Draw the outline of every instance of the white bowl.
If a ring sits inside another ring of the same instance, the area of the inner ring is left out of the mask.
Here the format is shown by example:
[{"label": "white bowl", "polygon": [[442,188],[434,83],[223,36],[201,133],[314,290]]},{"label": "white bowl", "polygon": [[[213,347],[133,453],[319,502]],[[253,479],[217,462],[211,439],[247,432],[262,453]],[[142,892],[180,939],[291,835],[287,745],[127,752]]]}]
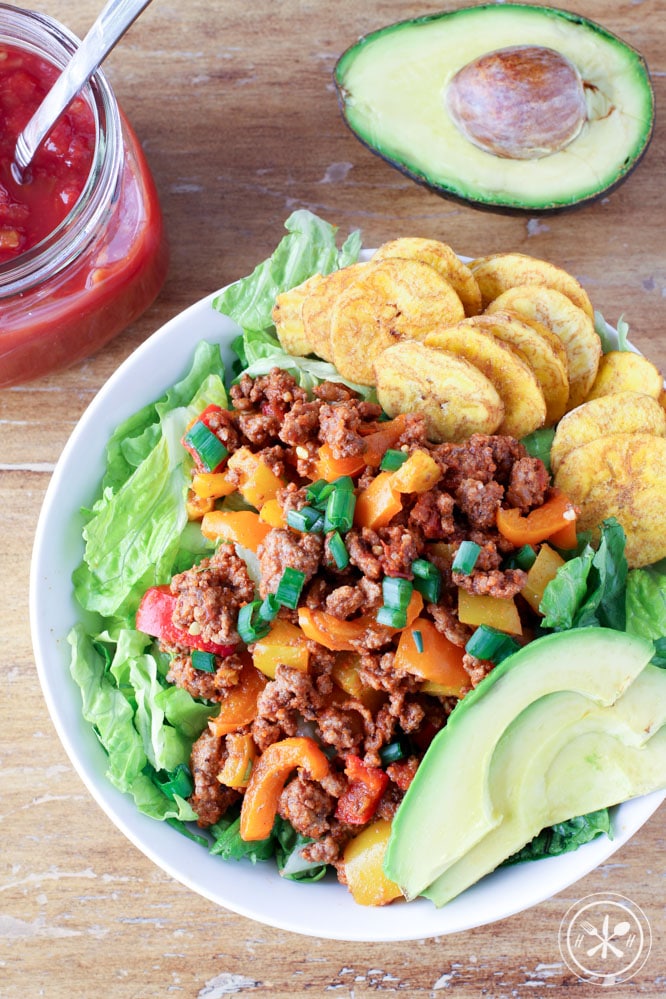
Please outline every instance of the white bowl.
[{"label": "white bowl", "polygon": [[440,910],[424,899],[377,908],[360,907],[333,877],[313,884],[301,884],[280,878],[273,863],[225,862],[165,824],[146,817],[137,810],[132,799],[116,790],[105,778],[106,757],[90,726],[82,719],[80,693],[69,673],[69,647],[65,637],[82,614],[72,594],[71,575],[83,556],[81,507],[92,503],[104,471],[105,444],[118,424],[142,406],[157,398],[187,371],[198,339],[220,342],[225,362],[231,363],[229,344],[239,331],[235,324],[212,309],[212,294],[184,311],[151,336],[114,373],[88,407],[71,436],[56,467],[44,501],[35,537],[30,586],[30,617],[37,668],[48,708],[61,740],[73,764],[95,800],[127,838],[172,877],[213,902],[260,922],[308,935],[352,941],[386,941],[415,939],[451,933],[496,921],[543,901],[584,876],[622,847],[658,807],[665,795],[659,792],[624,804],[614,810],[614,840],[602,837],[570,854],[498,870]]}]

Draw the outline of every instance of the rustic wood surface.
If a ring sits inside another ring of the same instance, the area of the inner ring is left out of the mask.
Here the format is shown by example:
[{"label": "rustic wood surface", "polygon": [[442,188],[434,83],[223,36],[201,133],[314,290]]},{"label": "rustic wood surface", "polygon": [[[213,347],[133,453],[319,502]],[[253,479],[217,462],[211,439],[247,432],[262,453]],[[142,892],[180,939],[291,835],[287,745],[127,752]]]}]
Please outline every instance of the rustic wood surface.
[{"label": "rustic wood surface", "polygon": [[[330,942],[271,929],[213,905],[172,880],[131,845],[93,802],[57,740],[39,688],[28,624],[28,579],[33,532],[49,477],[68,436],[94,394],[125,357],[161,324],[212,290],[248,272],[277,243],[287,214],[304,206],[347,229],[360,226],[367,246],[400,234],[440,237],[470,256],[511,249],[550,259],[577,274],[610,322],[625,314],[637,345],[666,369],[663,323],[666,288],[664,232],[666,134],[662,118],[642,165],[621,189],[582,210],[549,218],[500,216],[460,207],[414,185],[362,147],[341,122],[330,76],[336,58],[359,34],[395,20],[440,9],[438,2],[269,0],[250,3],[156,0],[108,59],[108,75],[147,152],[158,186],[171,238],[172,263],[165,289],[147,314],[100,354],[71,370],[0,393],[0,555],[2,648],[0,698],[0,995],[3,999],[182,996],[215,999],[232,994],[282,997],[391,995],[519,997],[594,996],[599,988],[580,981],[564,965],[558,949],[558,925],[570,904],[591,892],[621,892],[643,908],[652,926],[652,953],[637,977],[613,990],[617,996],[662,996],[666,990],[665,812],[662,808],[611,861],[551,900],[498,924],[453,936],[392,945]],[[660,104],[665,100],[666,21],[659,0],[587,0],[576,8],[628,40],[646,56]],[[40,7],[83,35],[101,4],[90,0],[44,0]]]}]

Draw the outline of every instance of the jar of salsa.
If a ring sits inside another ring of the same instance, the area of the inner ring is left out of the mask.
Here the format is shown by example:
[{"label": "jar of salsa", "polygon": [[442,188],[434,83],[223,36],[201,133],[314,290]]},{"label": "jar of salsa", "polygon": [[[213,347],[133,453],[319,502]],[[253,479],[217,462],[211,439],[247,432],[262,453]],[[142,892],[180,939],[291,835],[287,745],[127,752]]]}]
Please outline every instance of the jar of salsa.
[{"label": "jar of salsa", "polygon": [[153,302],[166,276],[168,257],[163,222],[155,186],[138,140],[121,111],[103,73],[98,71],[66,111],[39,150],[23,183],[16,182],[11,169],[17,137],[79,43],[62,25],[44,15],[0,3],[0,387],[18,384],[75,363],[100,348],[133,321]]}]

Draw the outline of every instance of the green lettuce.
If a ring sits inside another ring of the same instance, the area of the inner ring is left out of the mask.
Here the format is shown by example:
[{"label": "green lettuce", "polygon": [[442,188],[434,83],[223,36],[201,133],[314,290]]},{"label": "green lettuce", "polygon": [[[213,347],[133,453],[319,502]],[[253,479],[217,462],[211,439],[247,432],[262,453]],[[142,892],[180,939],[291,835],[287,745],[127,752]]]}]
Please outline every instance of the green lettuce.
[{"label": "green lettuce", "polygon": [[666,558],[653,565],[631,570],[628,575],[626,595],[626,630],[631,633],[654,639],[656,649],[652,662],[661,668],[666,668]]},{"label": "green lettuce", "polygon": [[572,851],[604,834],[612,838],[612,829],[609,809],[602,809],[554,825],[543,830],[519,851],[503,862],[503,866],[560,855]]}]

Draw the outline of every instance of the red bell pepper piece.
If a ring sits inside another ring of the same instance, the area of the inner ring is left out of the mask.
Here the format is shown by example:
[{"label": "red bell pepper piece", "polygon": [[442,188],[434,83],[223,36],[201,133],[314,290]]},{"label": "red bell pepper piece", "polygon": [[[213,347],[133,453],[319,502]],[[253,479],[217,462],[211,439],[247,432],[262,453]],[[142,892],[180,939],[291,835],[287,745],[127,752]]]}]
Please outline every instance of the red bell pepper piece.
[{"label": "red bell pepper piece", "polygon": [[215,404],[209,404],[199,415],[199,416],[188,425],[185,433],[181,439],[181,443],[192,457],[198,471],[203,472],[217,472],[223,468],[226,460],[226,448],[225,451],[225,458],[220,461],[214,468],[209,467],[202,459],[197,449],[188,438],[188,435],[194,426],[199,423],[203,424],[211,433],[215,434],[210,425],[212,416],[222,412],[222,407]]},{"label": "red bell pepper piece", "polygon": [[136,617],[136,629],[159,639],[170,645],[176,645],[207,652],[220,656],[228,656],[236,650],[236,646],[220,644],[204,641],[198,636],[190,634],[188,630],[176,626],[172,621],[177,597],[172,594],[168,586],[156,586],[146,591],[137,610]]},{"label": "red bell pepper piece", "polygon": [[345,758],[345,772],[349,780],[348,786],[338,800],[335,816],[342,822],[361,825],[370,821],[376,812],[380,800],[389,782],[389,777],[380,767],[366,766],[358,756],[348,754]]}]

